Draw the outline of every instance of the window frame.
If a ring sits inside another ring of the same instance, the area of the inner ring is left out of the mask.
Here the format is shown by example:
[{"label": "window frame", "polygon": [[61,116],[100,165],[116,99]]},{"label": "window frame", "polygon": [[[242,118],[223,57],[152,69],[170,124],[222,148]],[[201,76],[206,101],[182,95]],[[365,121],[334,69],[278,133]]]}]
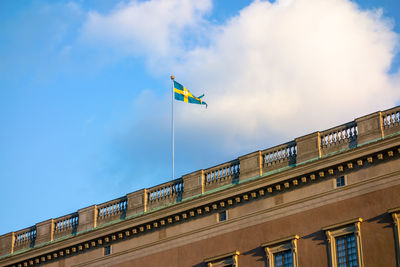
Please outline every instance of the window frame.
[{"label": "window frame", "polygon": [[205,264],[206,262],[207,267],[220,267],[227,266],[227,264],[230,264],[235,267],[238,267],[238,257],[240,254],[241,253],[237,250],[235,250],[227,253],[212,257],[204,259]]},{"label": "window frame", "polygon": [[268,265],[268,267],[273,267],[275,266],[274,257],[275,254],[280,253],[287,250],[291,250],[292,256],[293,267],[298,267],[298,254],[297,249],[298,245],[297,242],[300,237],[297,235],[287,237],[261,244],[261,247],[263,247],[265,251]]},{"label": "window frame", "polygon": [[[228,211],[226,210],[224,210],[217,213],[217,222],[223,222],[228,220]],[[225,213],[225,219],[223,220],[221,220],[221,213]]]},{"label": "window frame", "polygon": [[[339,188],[343,188],[343,187],[347,186],[348,182],[347,179],[347,175],[342,175],[340,176],[339,176],[334,179],[333,180],[333,185],[335,189]],[[339,179],[343,177],[344,179],[344,185],[338,186],[337,185],[337,179]]]},{"label": "window frame", "polygon": [[398,208],[389,209],[387,212],[392,215],[394,231],[395,238],[396,256],[397,266],[399,266],[400,267],[400,207],[396,207]]},{"label": "window frame", "polygon": [[[103,249],[103,256],[108,256],[112,254],[112,246],[110,245],[106,245],[108,246],[104,246]],[[110,253],[106,254],[106,249],[109,248],[109,252]]]},{"label": "window frame", "polygon": [[322,228],[325,233],[327,239],[328,245],[328,249],[329,267],[337,267],[337,259],[336,242],[336,238],[351,234],[354,234],[357,248],[357,258],[359,267],[363,267],[362,247],[361,230],[361,226],[362,218],[354,218],[356,219],[349,220],[342,223],[332,225]]}]

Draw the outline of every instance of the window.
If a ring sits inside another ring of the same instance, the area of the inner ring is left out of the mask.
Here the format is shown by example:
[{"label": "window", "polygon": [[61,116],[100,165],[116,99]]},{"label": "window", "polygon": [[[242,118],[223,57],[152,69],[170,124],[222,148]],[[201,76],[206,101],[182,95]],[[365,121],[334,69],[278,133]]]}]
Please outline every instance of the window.
[{"label": "window", "polygon": [[347,235],[341,236],[336,238],[337,263],[338,267],[354,266],[358,266],[357,249],[356,241],[355,236],[354,234],[349,234]]},{"label": "window", "polygon": [[265,243],[261,245],[265,249],[267,261],[269,267],[298,267],[297,258],[297,241],[300,237],[297,235]]},{"label": "window", "polygon": [[225,221],[227,218],[227,212],[225,211],[221,211],[223,212],[219,212],[218,217],[218,221],[222,222],[220,221]]},{"label": "window", "polygon": [[322,229],[325,233],[327,237],[328,245],[330,267],[362,267],[363,265],[362,257],[361,236],[360,225],[363,219],[357,218],[342,223],[329,226]]},{"label": "window", "polygon": [[392,215],[394,226],[395,241],[396,247],[396,252],[397,266],[400,266],[400,207],[399,207],[397,208],[396,208],[388,210],[388,214],[389,213]]},{"label": "window", "polygon": [[104,249],[104,254],[105,256],[111,254],[111,246],[105,246]]},{"label": "window", "polygon": [[347,177],[345,176],[340,176],[342,177],[337,177],[334,182],[334,187],[337,188],[345,186],[347,183]]},{"label": "window", "polygon": [[237,250],[232,252],[227,253],[214,257],[208,258],[204,260],[207,265],[207,267],[238,267],[238,257],[240,254]]},{"label": "window", "polygon": [[284,251],[275,253],[274,256],[274,266],[277,267],[289,267],[293,266],[292,251],[290,250],[286,250]]}]

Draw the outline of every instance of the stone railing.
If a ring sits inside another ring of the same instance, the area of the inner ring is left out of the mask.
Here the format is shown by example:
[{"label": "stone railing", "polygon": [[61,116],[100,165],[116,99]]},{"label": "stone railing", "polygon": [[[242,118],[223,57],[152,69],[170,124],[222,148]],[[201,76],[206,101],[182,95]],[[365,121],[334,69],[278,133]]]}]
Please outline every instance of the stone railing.
[{"label": "stone railing", "polygon": [[292,165],[296,163],[297,151],[297,146],[295,140],[287,143],[267,149],[261,152],[262,154],[263,172],[267,172],[271,170],[280,168],[286,166]]},{"label": "stone railing", "polygon": [[76,233],[79,221],[78,213],[75,213],[77,212],[67,215],[54,219],[54,238],[67,235],[74,234]]},{"label": "stone railing", "polygon": [[235,182],[234,180],[239,178],[240,170],[240,162],[238,159],[229,162],[212,167],[204,170],[204,179],[206,192],[212,188],[218,187],[222,185],[230,183]]},{"label": "stone railing", "polygon": [[338,151],[344,148],[351,148],[357,146],[357,136],[358,134],[357,129],[357,125],[355,121],[347,123],[324,131],[320,133],[321,141],[321,148],[323,154],[328,154],[331,152]]},{"label": "stone railing", "polygon": [[182,200],[182,194],[184,190],[184,186],[183,179],[179,178],[169,182],[147,189],[147,194],[148,206],[150,209],[158,207],[164,205],[168,203],[171,203]]},{"label": "stone railing", "polygon": [[122,197],[102,204],[90,206],[79,210],[75,213],[37,223],[35,226],[0,236],[0,257],[6,255],[41,244],[78,233],[92,230],[101,225],[111,221],[126,220],[133,216],[137,216],[195,196],[200,196],[207,191],[216,190],[225,185],[239,183],[249,178],[256,178],[270,171],[306,163],[311,160],[315,160],[333,153],[337,153],[379,140],[400,133],[400,106],[388,110],[376,112],[359,118],[351,122],[320,132],[316,132],[297,138],[287,143],[267,149],[248,154],[231,161],[207,169],[201,170],[185,175],[180,178],[149,188],[130,193]]},{"label": "stone railing", "polygon": [[121,218],[121,219],[125,218],[126,214],[127,206],[127,200],[126,196],[101,204],[97,206],[97,222],[99,225],[106,222],[114,220],[117,218]]},{"label": "stone railing", "polygon": [[14,250],[19,250],[27,248],[32,247],[35,245],[36,235],[37,235],[36,226],[32,226],[32,227],[27,228],[19,231],[15,233],[14,248]]},{"label": "stone railing", "polygon": [[388,135],[393,133],[399,131],[400,119],[400,107],[396,107],[383,112],[382,111],[383,125],[385,135]]}]

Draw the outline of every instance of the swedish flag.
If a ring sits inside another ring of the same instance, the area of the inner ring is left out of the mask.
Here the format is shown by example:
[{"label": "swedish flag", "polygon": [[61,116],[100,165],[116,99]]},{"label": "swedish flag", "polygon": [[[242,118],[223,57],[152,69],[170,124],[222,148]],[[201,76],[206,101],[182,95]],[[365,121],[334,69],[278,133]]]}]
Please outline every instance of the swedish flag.
[{"label": "swedish flag", "polygon": [[198,97],[193,96],[184,86],[179,83],[175,81],[173,81],[174,85],[174,95],[176,100],[185,101],[183,102],[197,104],[206,105],[206,109],[208,104],[200,99],[204,96],[204,94]]}]

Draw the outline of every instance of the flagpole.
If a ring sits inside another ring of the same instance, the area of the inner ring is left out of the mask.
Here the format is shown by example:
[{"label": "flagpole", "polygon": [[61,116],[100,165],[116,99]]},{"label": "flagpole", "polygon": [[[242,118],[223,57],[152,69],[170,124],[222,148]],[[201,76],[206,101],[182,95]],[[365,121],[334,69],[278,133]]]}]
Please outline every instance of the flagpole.
[{"label": "flagpole", "polygon": [[171,120],[172,138],[172,180],[174,180],[174,77],[175,76],[171,75],[172,87],[172,113]]}]

